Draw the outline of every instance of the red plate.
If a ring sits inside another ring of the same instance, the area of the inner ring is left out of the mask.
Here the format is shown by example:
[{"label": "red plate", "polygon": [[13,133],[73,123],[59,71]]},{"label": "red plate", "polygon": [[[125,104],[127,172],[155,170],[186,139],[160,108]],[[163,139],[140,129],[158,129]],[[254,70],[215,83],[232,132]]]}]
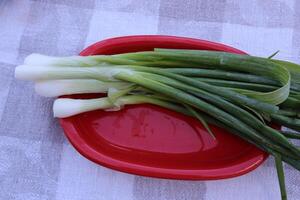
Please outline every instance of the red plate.
[{"label": "red plate", "polygon": [[[94,111],[59,120],[66,136],[77,150],[84,156],[94,162],[107,167],[124,172],[147,176],[164,178],[201,180],[222,179],[242,175],[256,168],[267,158],[267,154],[248,143],[243,141],[222,129],[211,126],[217,140],[212,140],[202,125],[192,118],[152,105],[144,104],[142,105],[127,106],[119,112]],[[241,51],[225,45],[207,41],[189,38],[155,35],[157,36],[129,36],[110,39],[96,43],[88,47],[81,52],[81,56],[104,54],[112,54],[150,50],[156,47],[161,48],[177,48],[214,50],[245,54]],[[91,95],[78,95],[74,98],[90,98]]]}]

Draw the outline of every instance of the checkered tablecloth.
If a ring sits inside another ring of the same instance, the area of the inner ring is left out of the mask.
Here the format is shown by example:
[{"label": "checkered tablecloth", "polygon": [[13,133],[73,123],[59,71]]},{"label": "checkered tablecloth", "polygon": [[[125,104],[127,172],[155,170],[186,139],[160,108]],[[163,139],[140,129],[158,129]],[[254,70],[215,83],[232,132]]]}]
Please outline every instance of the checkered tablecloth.
[{"label": "checkered tablecloth", "polygon": [[[161,34],[185,36],[211,40],[228,44],[254,55],[267,56],[280,49],[279,58],[300,62],[300,0],[253,0],[249,1],[235,0],[90,0],[0,0],[0,7],[0,196],[0,200],[162,200],[273,200],[280,199],[280,195],[275,168],[271,158],[256,170],[238,178],[218,181],[180,181],[149,178],[120,173],[97,165],[79,155],[65,138],[57,120],[52,117],[51,107],[53,99],[40,97],[34,93],[32,83],[14,80],[13,72],[16,65],[22,63],[24,57],[33,52],[61,56],[78,54],[82,49],[90,44],[103,39],[118,36],[142,34]],[[300,200],[300,173],[285,165],[287,187],[289,199]]]}]

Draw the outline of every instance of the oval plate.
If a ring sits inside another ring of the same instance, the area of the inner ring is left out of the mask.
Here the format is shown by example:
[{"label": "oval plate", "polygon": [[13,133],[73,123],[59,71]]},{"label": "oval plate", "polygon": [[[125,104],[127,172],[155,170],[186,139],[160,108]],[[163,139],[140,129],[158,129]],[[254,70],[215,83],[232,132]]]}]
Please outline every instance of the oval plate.
[{"label": "oval plate", "polygon": [[[207,132],[197,120],[157,106],[147,104],[127,106],[122,110],[114,112],[107,112],[99,110],[86,113],[67,118],[60,119],[60,123],[64,130],[65,134],[71,143],[83,156],[96,163],[120,171],[139,175],[163,178],[198,180],[209,180],[229,178],[244,174],[256,168],[269,156],[252,145],[217,127],[210,126],[218,140],[211,139]],[[216,43],[202,40],[181,37],[167,36],[146,36],[130,36],[114,38],[95,43],[82,51],[80,55],[84,56],[106,54],[104,55],[150,50],[154,48],[163,48],[216,50],[242,54],[246,53],[231,47]],[[73,98],[90,98],[100,96],[91,94],[92,95],[77,95]]]}]

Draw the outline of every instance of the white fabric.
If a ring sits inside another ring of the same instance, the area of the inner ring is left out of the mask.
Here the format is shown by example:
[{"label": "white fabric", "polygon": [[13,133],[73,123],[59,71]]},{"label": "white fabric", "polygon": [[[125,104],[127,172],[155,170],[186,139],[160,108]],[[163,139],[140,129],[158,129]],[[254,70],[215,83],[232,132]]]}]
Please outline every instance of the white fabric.
[{"label": "white fabric", "polygon": [[[238,178],[216,181],[180,181],[148,178],[126,174],[101,167],[80,156],[66,140],[56,120],[52,116],[51,108],[53,99],[43,98],[35,94],[31,83],[14,80],[13,75],[14,66],[23,62],[25,56],[33,52],[61,56],[78,54],[80,50],[94,42],[116,36],[139,34],[161,34],[185,36],[211,40],[228,44],[254,55],[267,56],[280,49],[277,57],[294,61],[299,63],[300,45],[300,0],[258,0],[250,1],[228,0],[184,0],[119,0],[88,0],[84,1],[70,0],[2,0],[0,4],[0,157],[0,199],[33,200],[164,200],[225,200],[254,199],[259,200],[280,199],[280,195],[275,168],[271,158],[256,170]],[[290,200],[300,200],[300,173],[292,168],[285,166],[288,196]]]}]

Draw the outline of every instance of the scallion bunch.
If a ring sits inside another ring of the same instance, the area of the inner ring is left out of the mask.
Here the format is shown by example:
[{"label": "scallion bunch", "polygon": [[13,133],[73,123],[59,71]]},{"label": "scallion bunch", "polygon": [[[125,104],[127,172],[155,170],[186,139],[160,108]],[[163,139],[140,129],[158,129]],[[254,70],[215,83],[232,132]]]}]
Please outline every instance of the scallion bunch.
[{"label": "scallion bunch", "polygon": [[214,138],[212,131],[208,128],[210,123],[226,129],[275,157],[282,195],[282,199],[286,199],[282,166],[282,160],[300,171],[300,149],[290,142],[289,138],[296,139],[300,138],[298,134],[287,132],[282,132],[274,129],[268,124],[275,123],[300,131],[300,66],[294,63],[266,58],[213,51],[165,49],[157,49],[151,51],[121,54],[106,56],[107,55],[60,57],[52,57],[36,54],[32,54],[25,59],[24,65],[18,66],[14,72],[17,79],[35,81],[35,91],[43,96],[54,97],[72,94],[95,93],[107,93],[106,97],[94,99],[82,99],[60,98],[56,99],[53,106],[54,116],[62,118],[97,109],[112,110],[119,110],[124,106],[130,104],[151,103],[187,115],[197,118]]}]

